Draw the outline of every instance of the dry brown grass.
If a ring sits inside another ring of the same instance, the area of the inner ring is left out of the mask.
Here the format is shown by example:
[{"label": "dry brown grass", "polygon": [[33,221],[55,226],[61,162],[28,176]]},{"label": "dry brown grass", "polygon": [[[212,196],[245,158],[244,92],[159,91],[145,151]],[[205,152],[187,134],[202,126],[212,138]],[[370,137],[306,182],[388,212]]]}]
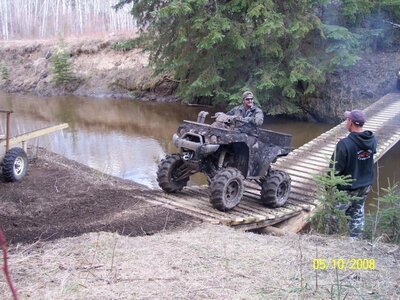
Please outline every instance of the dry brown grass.
[{"label": "dry brown grass", "polygon": [[[38,242],[32,245],[14,246],[11,250],[9,263],[14,281],[21,299],[276,299],[322,299],[338,299],[332,290],[339,285],[342,289],[341,299],[397,299],[400,295],[400,283],[399,262],[392,252],[393,246],[381,244],[373,249],[364,241],[351,241],[346,238],[341,239],[310,236],[291,235],[283,237],[276,237],[239,232],[229,228],[220,226],[203,225],[197,228],[173,232],[166,232],[144,237],[128,237],[110,233],[92,233],[50,242]],[[313,269],[312,262],[317,250],[320,258],[376,258],[376,270],[361,271],[341,270],[337,272],[332,268],[317,273]],[[7,298],[11,297],[4,283],[0,283],[1,287]],[[316,290],[316,273],[319,288]]]}]

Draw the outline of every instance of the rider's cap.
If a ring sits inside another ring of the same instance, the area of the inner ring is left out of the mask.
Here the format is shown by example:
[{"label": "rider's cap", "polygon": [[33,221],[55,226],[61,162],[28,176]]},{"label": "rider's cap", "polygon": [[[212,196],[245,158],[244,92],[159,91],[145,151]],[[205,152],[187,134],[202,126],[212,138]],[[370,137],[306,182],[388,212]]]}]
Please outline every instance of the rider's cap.
[{"label": "rider's cap", "polygon": [[251,91],[247,91],[243,93],[242,98],[242,99],[249,98],[254,98],[253,93]]},{"label": "rider's cap", "polygon": [[359,126],[363,126],[366,121],[366,116],[364,112],[360,110],[353,110],[351,111],[345,111],[344,116],[349,119],[355,124]]}]

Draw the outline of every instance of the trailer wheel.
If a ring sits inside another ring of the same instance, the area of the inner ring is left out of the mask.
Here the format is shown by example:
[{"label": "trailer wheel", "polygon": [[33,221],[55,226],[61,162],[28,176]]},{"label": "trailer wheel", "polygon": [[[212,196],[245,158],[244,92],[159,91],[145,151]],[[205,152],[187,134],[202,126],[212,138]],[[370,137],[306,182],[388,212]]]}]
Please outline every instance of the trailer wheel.
[{"label": "trailer wheel", "polygon": [[174,193],[182,190],[187,184],[189,177],[180,180],[176,180],[178,176],[179,169],[184,163],[183,159],[177,154],[167,155],[161,162],[158,167],[157,176],[157,180],[159,185],[165,192],[170,193]]},{"label": "trailer wheel", "polygon": [[234,168],[227,168],[218,171],[212,179],[210,187],[211,191],[210,201],[213,207],[221,211],[228,211],[232,209],[238,205],[243,195],[244,189],[244,178],[240,171]]},{"label": "trailer wheel", "polygon": [[27,155],[22,148],[13,148],[8,150],[5,155],[3,161],[3,165],[2,169],[3,175],[6,181],[10,182],[14,182],[19,181],[26,175],[28,168],[28,162]]},{"label": "trailer wheel", "polygon": [[261,195],[261,200],[264,205],[270,207],[274,208],[283,206],[287,201],[290,193],[291,187],[291,181],[290,176],[286,172],[278,170],[271,170],[267,176],[263,181],[262,179],[261,188],[262,186]]}]

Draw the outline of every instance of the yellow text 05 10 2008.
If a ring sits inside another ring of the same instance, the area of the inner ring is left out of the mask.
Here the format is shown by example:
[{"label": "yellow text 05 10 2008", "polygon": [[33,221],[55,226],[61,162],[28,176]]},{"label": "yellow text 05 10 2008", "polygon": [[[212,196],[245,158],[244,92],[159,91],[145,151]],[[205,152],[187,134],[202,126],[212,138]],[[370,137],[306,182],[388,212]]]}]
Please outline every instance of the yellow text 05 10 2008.
[{"label": "yellow text 05 10 2008", "polygon": [[375,270],[376,266],[375,259],[373,258],[314,258],[312,262],[313,268],[315,270],[326,270],[330,269],[347,270]]}]

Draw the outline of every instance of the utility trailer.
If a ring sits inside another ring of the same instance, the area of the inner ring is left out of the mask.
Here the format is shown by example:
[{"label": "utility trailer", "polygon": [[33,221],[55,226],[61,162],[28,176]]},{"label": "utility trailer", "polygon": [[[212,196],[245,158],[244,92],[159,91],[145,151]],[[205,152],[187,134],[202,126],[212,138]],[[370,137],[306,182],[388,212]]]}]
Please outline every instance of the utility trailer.
[{"label": "utility trailer", "polygon": [[27,149],[27,141],[53,132],[67,128],[69,124],[65,123],[44,128],[27,133],[22,134],[14,137],[10,137],[10,121],[12,110],[0,110],[0,114],[5,114],[6,117],[5,122],[5,133],[0,132],[0,164],[2,171],[3,178],[9,182],[21,181],[26,174],[28,169],[28,160],[26,151]]}]

